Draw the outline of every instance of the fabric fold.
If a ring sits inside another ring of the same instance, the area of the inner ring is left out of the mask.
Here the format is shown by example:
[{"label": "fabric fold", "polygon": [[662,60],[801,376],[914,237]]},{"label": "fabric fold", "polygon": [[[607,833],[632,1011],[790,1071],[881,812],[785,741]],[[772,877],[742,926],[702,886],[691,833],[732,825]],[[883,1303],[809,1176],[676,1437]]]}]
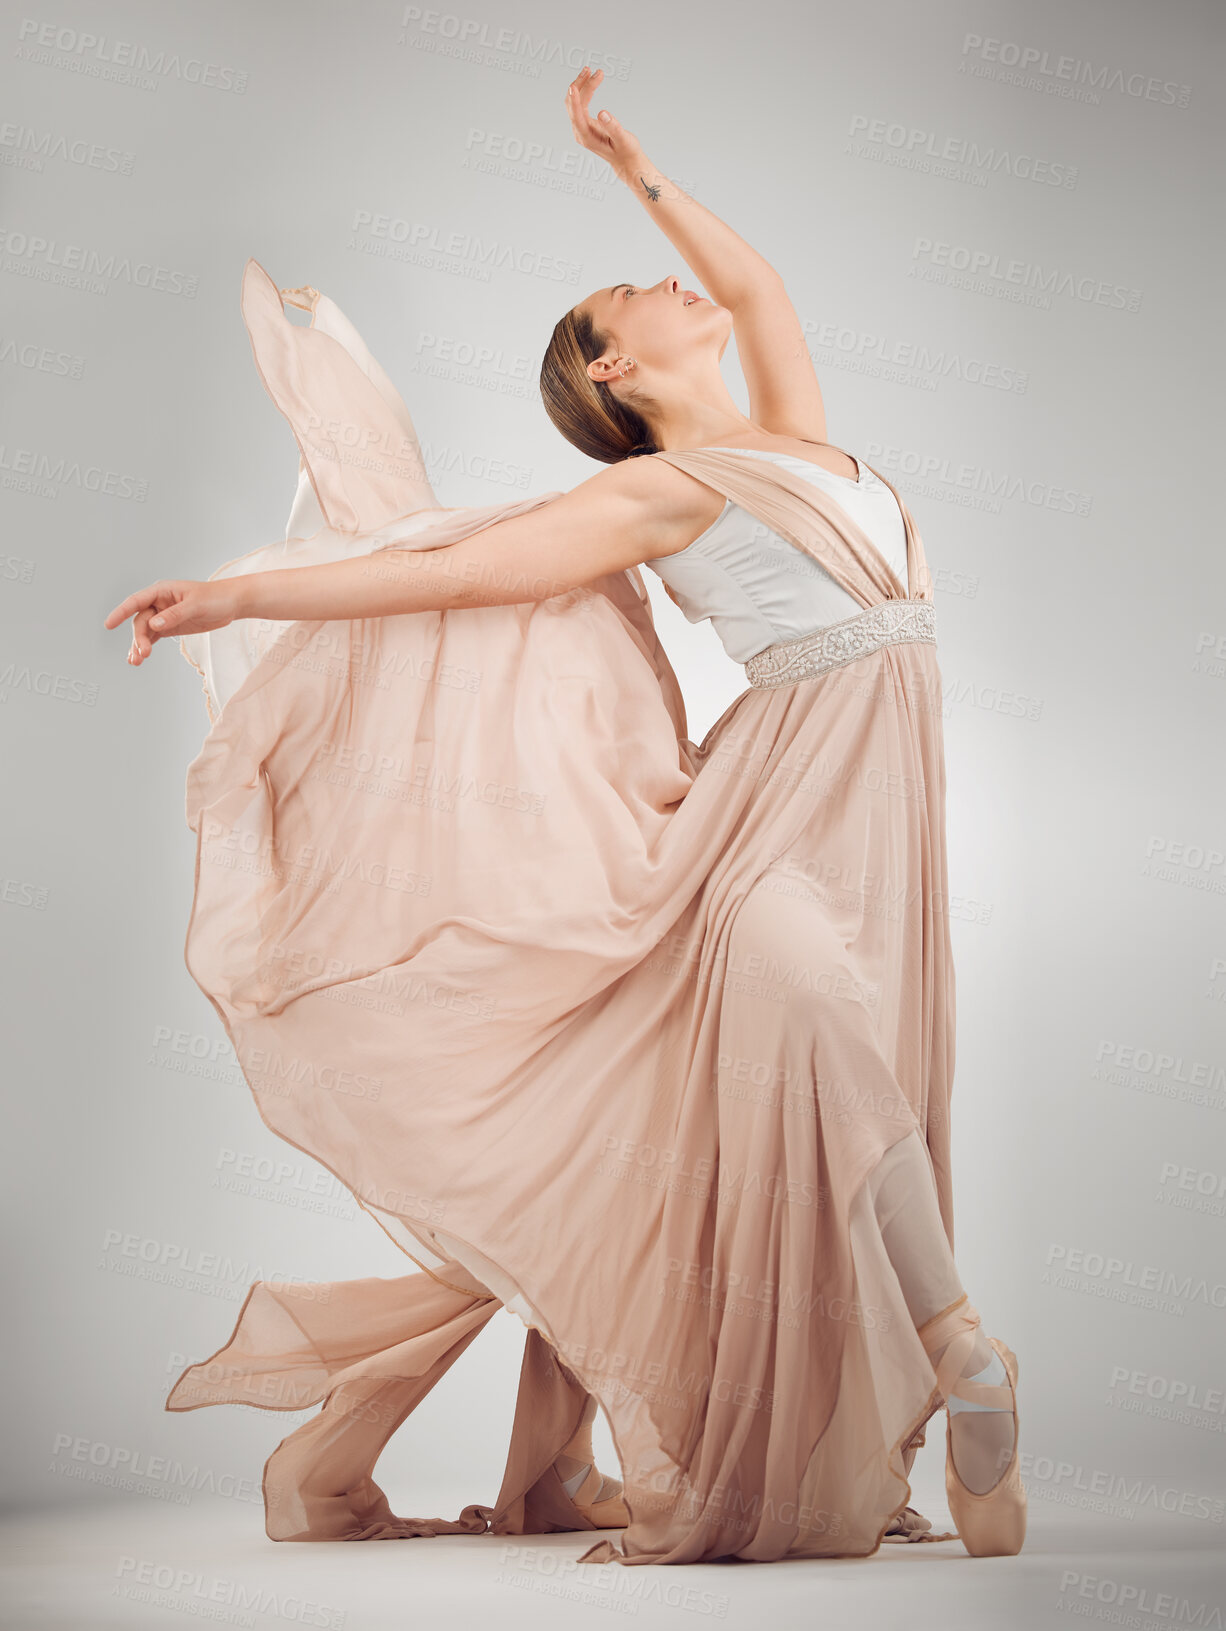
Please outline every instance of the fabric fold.
[{"label": "fabric fold", "polygon": [[[563,1522],[547,1470],[585,1389],[601,1402],[617,1447],[631,1520],[619,1547],[605,1540],[584,1557],[624,1564],[869,1554],[908,1499],[900,1448],[936,1405],[935,1383],[865,1200],[865,1180],[895,1140],[921,1130],[952,1243],[948,1113],[953,1067],[954,985],[947,917],[940,673],[932,645],[896,643],[796,686],[746,690],[696,745],[637,568],[545,601],[351,621],[299,623],[182,642],[204,677],[214,725],[187,778],[187,818],[199,841],[185,962],[221,1018],[266,1126],[334,1173],[427,1275],[317,1289],[301,1351],[286,1347],[284,1290],[249,1297],[215,1383],[186,1372],[174,1408],[245,1397],[267,1383],[332,1393],[291,1485],[360,1482],[357,1428],[328,1437],[331,1399],[384,1386],[380,1431],[401,1419],[482,1323],[491,1296],[523,1320],[536,1358],[548,1352],[543,1393],[523,1384],[498,1522]],[[438,510],[419,467],[378,451],[406,422],[323,296],[313,297],[318,334],[288,322],[267,273],[248,262],[243,309],[265,387],[292,425],[303,463],[287,540],[221,569],[256,570],[378,549],[439,547],[546,499],[476,510]],[[908,585],[901,585],[838,504],[777,465],[709,449],[664,455],[833,568],[861,604],[932,594],[922,544],[907,507]],[[373,1494],[348,1501],[350,1525],[393,1523]],[[485,1295],[427,1283],[452,1263]],[[344,462],[342,442],[364,443],[368,460]]]}]

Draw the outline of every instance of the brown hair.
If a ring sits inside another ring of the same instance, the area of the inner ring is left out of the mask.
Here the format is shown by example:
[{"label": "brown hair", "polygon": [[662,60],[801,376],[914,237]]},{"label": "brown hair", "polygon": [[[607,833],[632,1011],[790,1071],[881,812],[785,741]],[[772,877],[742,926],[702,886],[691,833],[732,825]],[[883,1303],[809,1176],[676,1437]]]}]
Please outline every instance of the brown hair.
[{"label": "brown hair", "polygon": [[[590,379],[585,366],[608,350],[611,337],[601,333],[588,313],[576,307],[567,312],[555,327],[541,365],[539,385],[546,413],[564,437],[585,454],[607,464],[658,451],[651,427],[638,409],[617,395],[608,385]],[[643,406],[655,405],[641,395],[635,400]]]}]

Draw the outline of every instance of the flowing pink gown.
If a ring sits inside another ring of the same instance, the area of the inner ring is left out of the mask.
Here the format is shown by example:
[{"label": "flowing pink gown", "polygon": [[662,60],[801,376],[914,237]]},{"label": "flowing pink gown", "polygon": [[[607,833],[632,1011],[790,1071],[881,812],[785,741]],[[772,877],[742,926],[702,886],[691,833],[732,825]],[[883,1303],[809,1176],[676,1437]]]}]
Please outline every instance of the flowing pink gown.
[{"label": "flowing pink gown", "polygon": [[[203,676],[213,726],[187,777],[187,817],[199,844],[186,964],[222,1019],[265,1124],[339,1177],[422,1272],[339,1284],[256,1283],[225,1346],[176,1381],[168,1410],[232,1401],[289,1410],[385,1390],[389,1433],[504,1304],[530,1331],[507,1472],[495,1507],[470,1505],[455,1522],[395,1519],[374,1481],[327,1501],[329,1432],[305,1432],[307,1471],[265,1481],[270,1533],[298,1539],[584,1527],[549,1468],[588,1390],[604,1406],[621,1462],[630,1526],[583,1555],[630,1564],[870,1554],[909,1497],[901,1448],[941,1401],[876,1223],[865,1180],[895,1141],[920,1130],[952,1245],[948,1110],[954,1061],[954,986],[947,915],[941,691],[925,552],[907,508],[908,582],[904,585],[838,502],[777,464],[725,449],[662,454],[816,557],[865,611],[814,640],[774,648],[750,665],[756,679],[696,745],[637,568],[544,601],[348,621],[236,625],[182,643]],[[261,378],[299,443],[301,477],[286,539],[219,569],[225,574],[400,549],[434,549],[558,494],[477,509],[437,506],[405,405],[337,307],[310,289],[311,327],[290,322],[271,278],[248,261],[241,303]]]}]

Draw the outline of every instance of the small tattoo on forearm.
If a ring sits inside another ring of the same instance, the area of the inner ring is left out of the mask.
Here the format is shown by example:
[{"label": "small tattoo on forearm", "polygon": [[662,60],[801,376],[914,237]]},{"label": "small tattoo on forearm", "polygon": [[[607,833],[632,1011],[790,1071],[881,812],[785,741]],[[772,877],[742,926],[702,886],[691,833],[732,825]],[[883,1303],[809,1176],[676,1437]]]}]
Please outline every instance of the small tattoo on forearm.
[{"label": "small tattoo on forearm", "polygon": [[661,194],[661,190],[658,185],[654,186],[646,182],[644,178],[640,176],[640,180],[645,188],[648,198],[653,202],[659,201]]}]

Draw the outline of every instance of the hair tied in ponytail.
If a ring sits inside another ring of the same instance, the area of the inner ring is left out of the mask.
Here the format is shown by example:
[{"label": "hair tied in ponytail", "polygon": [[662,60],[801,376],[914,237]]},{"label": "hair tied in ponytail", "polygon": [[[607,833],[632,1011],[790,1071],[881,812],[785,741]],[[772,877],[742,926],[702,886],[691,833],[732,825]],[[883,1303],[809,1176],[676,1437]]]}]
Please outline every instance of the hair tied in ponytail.
[{"label": "hair tied in ponytail", "polygon": [[605,381],[595,381],[587,374],[587,366],[607,352],[612,341],[596,328],[586,309],[574,307],[556,324],[542,362],[539,383],[545,413],[567,440],[589,457],[610,465],[631,458],[660,452],[653,439],[653,427],[646,411],[658,408],[639,390],[631,401],[623,399]]}]

